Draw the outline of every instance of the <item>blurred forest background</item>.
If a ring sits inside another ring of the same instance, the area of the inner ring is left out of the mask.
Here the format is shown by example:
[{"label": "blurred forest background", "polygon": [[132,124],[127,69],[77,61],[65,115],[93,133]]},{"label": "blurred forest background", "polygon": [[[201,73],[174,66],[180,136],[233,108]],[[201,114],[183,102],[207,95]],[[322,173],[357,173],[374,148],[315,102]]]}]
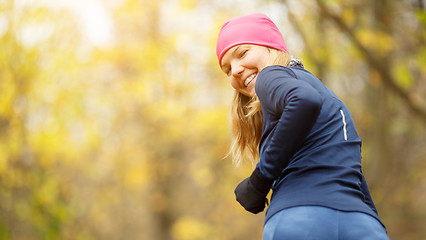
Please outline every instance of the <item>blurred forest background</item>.
[{"label": "blurred forest background", "polygon": [[363,170],[380,215],[392,239],[417,240],[426,238],[426,17],[424,0],[251,0],[62,0],[0,0],[0,239],[97,239],[186,240],[261,239],[264,214],[253,215],[244,211],[234,199],[233,188],[252,171],[250,163],[236,168],[226,156],[230,141],[228,114],[233,92],[225,76],[219,69],[215,54],[215,41],[221,25],[230,17],[255,12],[263,12],[270,16],[282,31],[290,52],[303,61],[306,68],[321,78],[349,107],[363,142]]}]

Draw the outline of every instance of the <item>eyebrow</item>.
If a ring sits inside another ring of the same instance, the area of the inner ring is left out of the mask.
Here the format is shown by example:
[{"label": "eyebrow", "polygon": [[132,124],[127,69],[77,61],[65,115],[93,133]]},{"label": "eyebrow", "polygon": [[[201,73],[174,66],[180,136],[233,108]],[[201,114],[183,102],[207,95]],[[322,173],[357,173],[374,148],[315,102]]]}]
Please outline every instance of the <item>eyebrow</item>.
[{"label": "eyebrow", "polygon": [[[232,51],[231,55],[234,56],[237,51],[241,46],[240,44],[239,46],[238,46]],[[221,65],[222,70],[226,65],[227,67],[227,64],[226,64],[225,64]]]}]

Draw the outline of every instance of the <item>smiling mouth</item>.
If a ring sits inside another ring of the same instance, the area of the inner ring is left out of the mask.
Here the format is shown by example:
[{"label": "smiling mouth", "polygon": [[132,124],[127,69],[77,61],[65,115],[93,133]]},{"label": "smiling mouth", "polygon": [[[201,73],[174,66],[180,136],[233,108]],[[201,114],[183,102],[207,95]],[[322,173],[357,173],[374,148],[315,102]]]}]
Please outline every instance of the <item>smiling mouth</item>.
[{"label": "smiling mouth", "polygon": [[251,75],[245,80],[244,85],[246,88],[252,80],[256,77],[256,74],[255,73]]}]

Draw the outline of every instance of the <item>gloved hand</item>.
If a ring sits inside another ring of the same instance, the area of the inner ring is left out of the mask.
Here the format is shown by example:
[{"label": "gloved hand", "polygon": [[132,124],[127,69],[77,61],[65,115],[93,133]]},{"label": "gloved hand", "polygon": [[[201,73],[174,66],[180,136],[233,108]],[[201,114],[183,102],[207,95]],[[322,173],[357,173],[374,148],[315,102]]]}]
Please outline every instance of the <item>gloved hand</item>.
[{"label": "gloved hand", "polygon": [[252,213],[256,214],[263,211],[268,201],[266,197],[272,185],[273,181],[265,178],[260,175],[260,172],[257,167],[253,172],[251,176],[242,181],[235,189],[236,200],[248,211]]}]

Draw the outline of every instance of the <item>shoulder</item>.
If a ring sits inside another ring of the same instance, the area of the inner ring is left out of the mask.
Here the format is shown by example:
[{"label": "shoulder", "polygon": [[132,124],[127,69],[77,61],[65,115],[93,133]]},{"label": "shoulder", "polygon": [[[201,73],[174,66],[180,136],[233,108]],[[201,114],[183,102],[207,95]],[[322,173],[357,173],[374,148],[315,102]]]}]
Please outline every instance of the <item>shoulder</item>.
[{"label": "shoulder", "polygon": [[270,66],[264,68],[259,74],[256,81],[255,85],[255,89],[257,94],[262,94],[262,92],[269,92],[274,89],[279,88],[286,87],[293,87],[293,85],[298,85],[303,84],[298,77],[298,71],[303,70],[296,67],[286,67],[279,65],[274,65]]},{"label": "shoulder", "polygon": [[255,84],[255,90],[262,106],[266,108],[281,109],[290,101],[297,101],[301,103],[306,102],[312,102],[316,104],[322,104],[321,95],[311,84],[308,79],[311,77],[306,75],[304,69],[297,67],[287,67],[276,65],[265,68],[260,72]]},{"label": "shoulder", "polygon": [[264,68],[258,75],[255,85],[255,89],[257,93],[270,90],[272,88],[274,88],[281,84],[283,80],[287,80],[292,78],[296,78],[296,76],[292,71],[292,70],[287,67],[282,66],[278,65],[272,65],[274,66],[269,66]]}]

